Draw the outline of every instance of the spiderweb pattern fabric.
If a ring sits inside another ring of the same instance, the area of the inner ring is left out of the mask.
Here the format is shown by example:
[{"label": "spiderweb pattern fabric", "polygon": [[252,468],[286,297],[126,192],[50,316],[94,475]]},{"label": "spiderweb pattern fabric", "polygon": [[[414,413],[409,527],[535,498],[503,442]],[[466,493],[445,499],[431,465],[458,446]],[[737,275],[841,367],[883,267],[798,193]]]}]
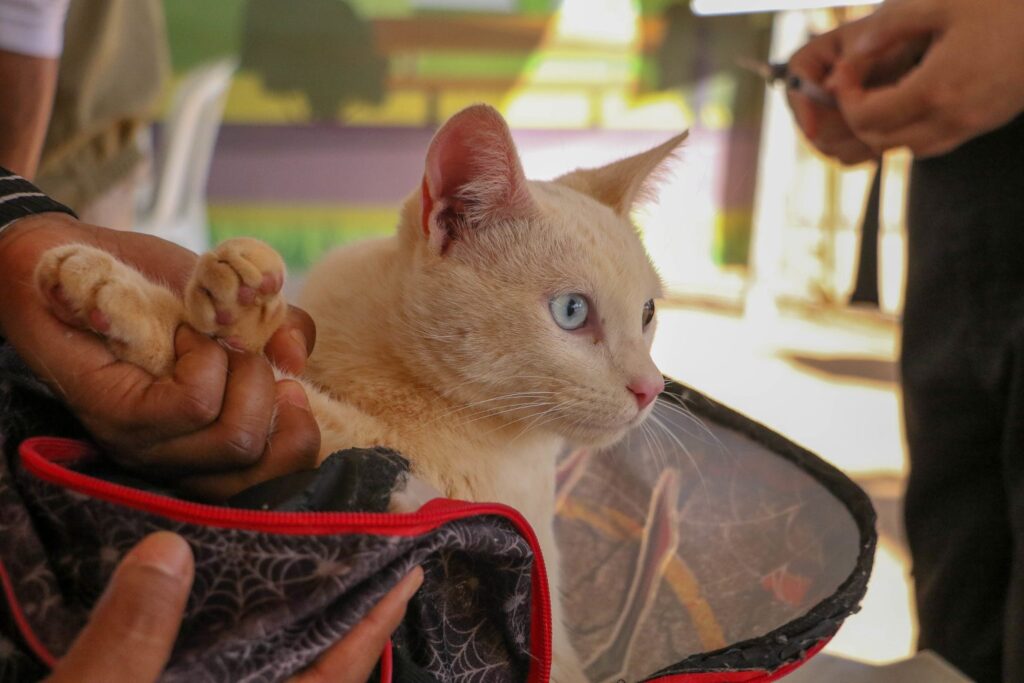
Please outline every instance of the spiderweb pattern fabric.
[{"label": "spiderweb pattern fabric", "polygon": [[[530,665],[531,574],[535,559],[528,541],[503,516],[482,515],[446,523],[432,530],[408,535],[373,533],[306,534],[269,532],[186,523],[94,498],[43,480],[17,466],[12,471],[5,461],[0,468],[0,560],[10,588],[8,602],[19,607],[30,630],[48,652],[57,658],[70,645],[123,554],[147,534],[157,530],[171,530],[188,539],[196,559],[195,579],[181,632],[163,681],[280,681],[311,663],[321,652],[344,636],[395,583],[416,565],[425,567],[424,587],[410,605],[407,620],[394,642],[440,682],[524,681]],[[7,641],[0,641],[0,680],[24,680],[40,667],[15,646],[19,631],[3,630]],[[56,447],[84,448],[72,441],[52,440]]]}]

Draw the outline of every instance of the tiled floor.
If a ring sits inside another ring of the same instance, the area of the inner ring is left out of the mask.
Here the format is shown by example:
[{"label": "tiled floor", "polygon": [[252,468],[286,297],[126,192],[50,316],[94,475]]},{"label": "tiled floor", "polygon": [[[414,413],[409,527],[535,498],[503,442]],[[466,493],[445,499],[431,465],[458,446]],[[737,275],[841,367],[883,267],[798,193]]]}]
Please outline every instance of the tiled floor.
[{"label": "tiled floor", "polygon": [[733,311],[704,308],[662,306],[653,357],[663,371],[786,435],[842,469],[869,492],[880,515],[880,540],[874,570],[862,611],[848,620],[826,651],[862,661],[880,663],[906,658],[913,652],[914,630],[907,557],[901,529],[900,498],[907,466],[900,427],[898,388],[896,382],[896,324],[878,317],[857,312],[806,311],[745,316]]}]

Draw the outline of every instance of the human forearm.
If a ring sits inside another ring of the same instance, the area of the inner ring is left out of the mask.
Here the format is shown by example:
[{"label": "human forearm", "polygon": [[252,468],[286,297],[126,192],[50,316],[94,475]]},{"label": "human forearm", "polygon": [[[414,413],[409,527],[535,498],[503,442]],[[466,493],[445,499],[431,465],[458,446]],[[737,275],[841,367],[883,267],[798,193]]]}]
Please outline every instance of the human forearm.
[{"label": "human forearm", "polygon": [[[849,26],[846,44],[828,84],[837,96],[846,121],[858,137],[877,150],[908,146],[917,156],[931,156],[945,153],[973,138],[1004,125],[1024,111],[1024,0],[888,0],[876,13]],[[880,88],[870,84],[870,73],[893,51],[908,50],[919,57],[900,78]]]},{"label": "human forearm", "polygon": [[0,108],[0,165],[31,180],[36,171],[50,116],[58,70],[57,58],[36,57],[0,50],[0,90],[3,94],[3,104]]}]

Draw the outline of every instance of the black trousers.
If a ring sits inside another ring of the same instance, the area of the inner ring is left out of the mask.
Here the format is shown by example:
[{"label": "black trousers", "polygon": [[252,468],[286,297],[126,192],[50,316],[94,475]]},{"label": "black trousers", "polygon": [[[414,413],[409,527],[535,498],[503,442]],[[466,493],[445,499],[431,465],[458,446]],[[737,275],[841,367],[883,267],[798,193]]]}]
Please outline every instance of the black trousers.
[{"label": "black trousers", "polygon": [[913,563],[920,624],[919,647],[936,650],[968,675],[981,682],[1024,682],[1024,115],[1002,129],[975,140],[946,156],[914,162],[909,202],[908,268],[901,364],[906,432],[910,451],[911,469],[906,499],[906,523]]}]

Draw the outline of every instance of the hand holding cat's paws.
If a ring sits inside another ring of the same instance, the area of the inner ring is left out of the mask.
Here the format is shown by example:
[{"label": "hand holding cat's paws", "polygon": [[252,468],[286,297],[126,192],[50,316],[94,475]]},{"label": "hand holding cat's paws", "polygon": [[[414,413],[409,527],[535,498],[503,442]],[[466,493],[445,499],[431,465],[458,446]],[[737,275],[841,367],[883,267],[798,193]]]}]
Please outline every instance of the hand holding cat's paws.
[{"label": "hand holding cat's paws", "polygon": [[221,339],[233,348],[259,352],[284,320],[287,313],[287,305],[281,293],[285,275],[285,266],[279,255],[269,246],[257,240],[248,238],[237,238],[226,241],[201,257],[185,292],[185,303],[188,321],[197,329]]},{"label": "hand holding cat's paws", "polygon": [[103,250],[80,244],[69,244],[50,249],[42,255],[35,271],[35,283],[56,316],[66,323],[79,328],[91,330],[106,338],[108,346],[118,358],[133,363],[158,376],[169,374],[174,364],[173,332],[180,321],[180,306],[170,292],[151,283],[135,270],[128,267]]}]

